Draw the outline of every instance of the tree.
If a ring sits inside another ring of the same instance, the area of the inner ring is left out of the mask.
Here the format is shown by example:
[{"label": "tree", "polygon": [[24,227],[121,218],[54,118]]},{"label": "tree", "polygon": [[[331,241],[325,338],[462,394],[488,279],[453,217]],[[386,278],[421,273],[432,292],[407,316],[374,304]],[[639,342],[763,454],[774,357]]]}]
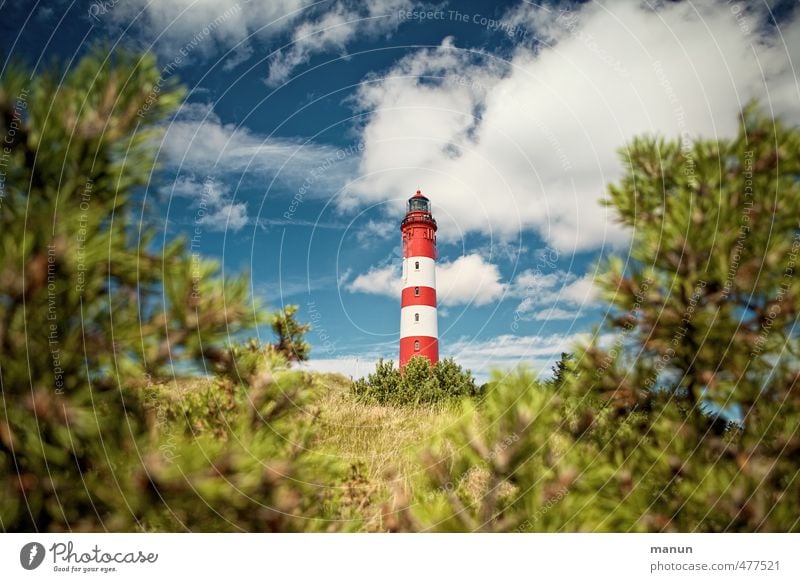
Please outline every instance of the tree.
[{"label": "tree", "polygon": [[[730,140],[696,140],[692,145],[653,137],[637,138],[621,154],[628,170],[619,183],[611,186],[608,202],[632,231],[633,240],[628,260],[612,256],[595,279],[616,312],[608,324],[617,335],[612,344],[577,346],[561,387],[538,383],[529,373],[495,377],[479,407],[467,407],[459,422],[420,448],[424,480],[416,485],[416,492],[437,491],[433,504],[416,497],[408,504],[403,527],[456,531],[799,531],[800,499],[795,493],[800,455],[800,378],[796,324],[800,283],[796,274],[800,252],[800,130],[766,116],[751,104],[742,113],[738,136]],[[480,487],[471,485],[478,472]]]},{"label": "tree", "polygon": [[[620,153],[629,170],[619,183],[611,187],[608,203],[616,209],[620,221],[636,233],[626,265],[620,257],[611,259],[598,283],[606,299],[618,310],[612,325],[637,346],[635,377],[620,378],[608,373],[597,383],[632,404],[648,391],[661,387],[686,400],[689,407],[704,403],[723,410],[737,403],[745,419],[764,395],[766,379],[778,385],[795,366],[798,348],[795,324],[800,306],[800,279],[797,272],[800,247],[800,226],[796,212],[800,204],[800,138],[797,130],[770,118],[751,105],[742,112],[738,137],[731,140],[697,140],[688,148],[680,142],[653,138],[639,138]],[[611,353],[591,352],[596,368],[603,370],[621,349]]]},{"label": "tree", "polygon": [[571,371],[572,362],[574,359],[573,355],[562,351],[559,361],[552,367],[553,376],[550,382],[554,387],[558,388],[562,386],[566,380],[568,375]]},{"label": "tree", "polygon": [[272,316],[271,323],[272,329],[278,337],[277,349],[281,353],[290,361],[303,361],[307,360],[311,348],[309,344],[303,339],[305,334],[311,329],[310,324],[302,324],[297,321],[295,317],[298,307],[297,305],[287,305],[282,311],[277,313]]},{"label": "tree", "polygon": [[462,398],[466,396],[475,396],[478,392],[475,382],[470,370],[465,370],[451,358],[446,358],[438,361],[433,367],[432,370],[433,377],[443,393],[445,394],[445,398]]},{"label": "tree", "polygon": [[[297,517],[313,505],[319,491],[300,484],[317,482],[328,463],[315,467],[315,476],[303,474],[310,468],[302,457],[315,417],[285,400],[310,382],[272,353],[226,345],[230,337],[268,320],[269,315],[249,294],[248,277],[221,278],[218,264],[189,253],[182,239],[158,248],[153,228],[140,228],[139,190],[150,183],[161,122],[172,114],[185,93],[174,81],[162,79],[154,58],[119,51],[106,54],[98,47],[64,75],[54,69],[34,77],[20,65],[8,67],[0,80],[0,135],[4,145],[0,199],[0,388],[0,528],[24,531],[166,529],[303,529],[328,526]],[[219,373],[213,388],[179,398],[168,381],[176,367]],[[292,354],[305,354],[292,313],[287,320]]]}]

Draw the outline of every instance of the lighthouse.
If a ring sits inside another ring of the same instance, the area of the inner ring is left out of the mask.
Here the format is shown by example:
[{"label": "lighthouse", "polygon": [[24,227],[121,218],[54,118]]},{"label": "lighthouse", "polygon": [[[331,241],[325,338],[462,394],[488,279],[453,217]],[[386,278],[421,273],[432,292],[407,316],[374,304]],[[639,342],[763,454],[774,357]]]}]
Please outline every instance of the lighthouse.
[{"label": "lighthouse", "polygon": [[419,190],[408,201],[406,214],[401,223],[403,254],[400,337],[400,355],[399,360],[401,369],[414,356],[425,356],[433,365],[439,360],[435,262],[437,257],[436,242],[437,225],[431,213],[430,202]]}]

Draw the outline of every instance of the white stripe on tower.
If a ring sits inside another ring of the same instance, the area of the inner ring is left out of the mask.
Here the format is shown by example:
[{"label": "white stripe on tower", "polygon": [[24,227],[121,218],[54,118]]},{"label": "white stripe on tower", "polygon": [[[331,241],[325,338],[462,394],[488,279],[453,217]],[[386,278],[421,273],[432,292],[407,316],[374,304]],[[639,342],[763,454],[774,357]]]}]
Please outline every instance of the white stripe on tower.
[{"label": "white stripe on tower", "polygon": [[434,289],[436,288],[435,273],[435,262],[432,258],[420,256],[404,259],[403,268],[403,274],[404,288],[419,286]]},{"label": "white stripe on tower", "polygon": [[401,317],[400,334],[401,338],[417,336],[438,338],[438,325],[437,308],[432,306],[420,305],[402,306],[401,313]]},{"label": "white stripe on tower", "polygon": [[403,286],[401,302],[400,341],[400,367],[404,366],[410,359],[416,356],[426,357],[433,363],[438,362],[438,332],[435,267],[437,225],[431,214],[429,200],[419,192],[408,201],[408,210],[401,226],[403,245]]}]

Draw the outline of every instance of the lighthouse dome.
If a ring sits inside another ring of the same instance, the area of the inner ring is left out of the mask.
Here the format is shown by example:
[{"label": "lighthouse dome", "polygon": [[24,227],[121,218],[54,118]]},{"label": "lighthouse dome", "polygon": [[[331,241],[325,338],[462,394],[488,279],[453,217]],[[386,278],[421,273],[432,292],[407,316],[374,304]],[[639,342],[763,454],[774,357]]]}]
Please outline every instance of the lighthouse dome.
[{"label": "lighthouse dome", "polygon": [[408,212],[417,211],[430,212],[430,202],[428,198],[423,195],[420,190],[417,190],[416,194],[409,199],[408,204]]}]

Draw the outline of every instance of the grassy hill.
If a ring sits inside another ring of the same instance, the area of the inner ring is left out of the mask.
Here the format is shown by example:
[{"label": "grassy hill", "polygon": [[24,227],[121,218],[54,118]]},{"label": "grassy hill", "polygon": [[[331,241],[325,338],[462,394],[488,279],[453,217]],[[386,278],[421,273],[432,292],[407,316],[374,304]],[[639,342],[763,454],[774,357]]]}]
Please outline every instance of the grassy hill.
[{"label": "grassy hill", "polygon": [[350,392],[350,381],[343,376],[335,374],[314,374],[315,381],[325,388],[323,394],[317,402],[320,411],[319,430],[313,441],[313,455],[328,455],[345,462],[350,470],[346,484],[346,507],[343,518],[352,517],[363,520],[362,529],[369,531],[383,531],[392,528],[393,496],[403,497],[403,492],[410,491],[423,468],[420,463],[420,449],[432,436],[440,433],[457,421],[459,411],[455,405],[424,405],[416,407],[401,407],[383,406],[358,402]]}]

